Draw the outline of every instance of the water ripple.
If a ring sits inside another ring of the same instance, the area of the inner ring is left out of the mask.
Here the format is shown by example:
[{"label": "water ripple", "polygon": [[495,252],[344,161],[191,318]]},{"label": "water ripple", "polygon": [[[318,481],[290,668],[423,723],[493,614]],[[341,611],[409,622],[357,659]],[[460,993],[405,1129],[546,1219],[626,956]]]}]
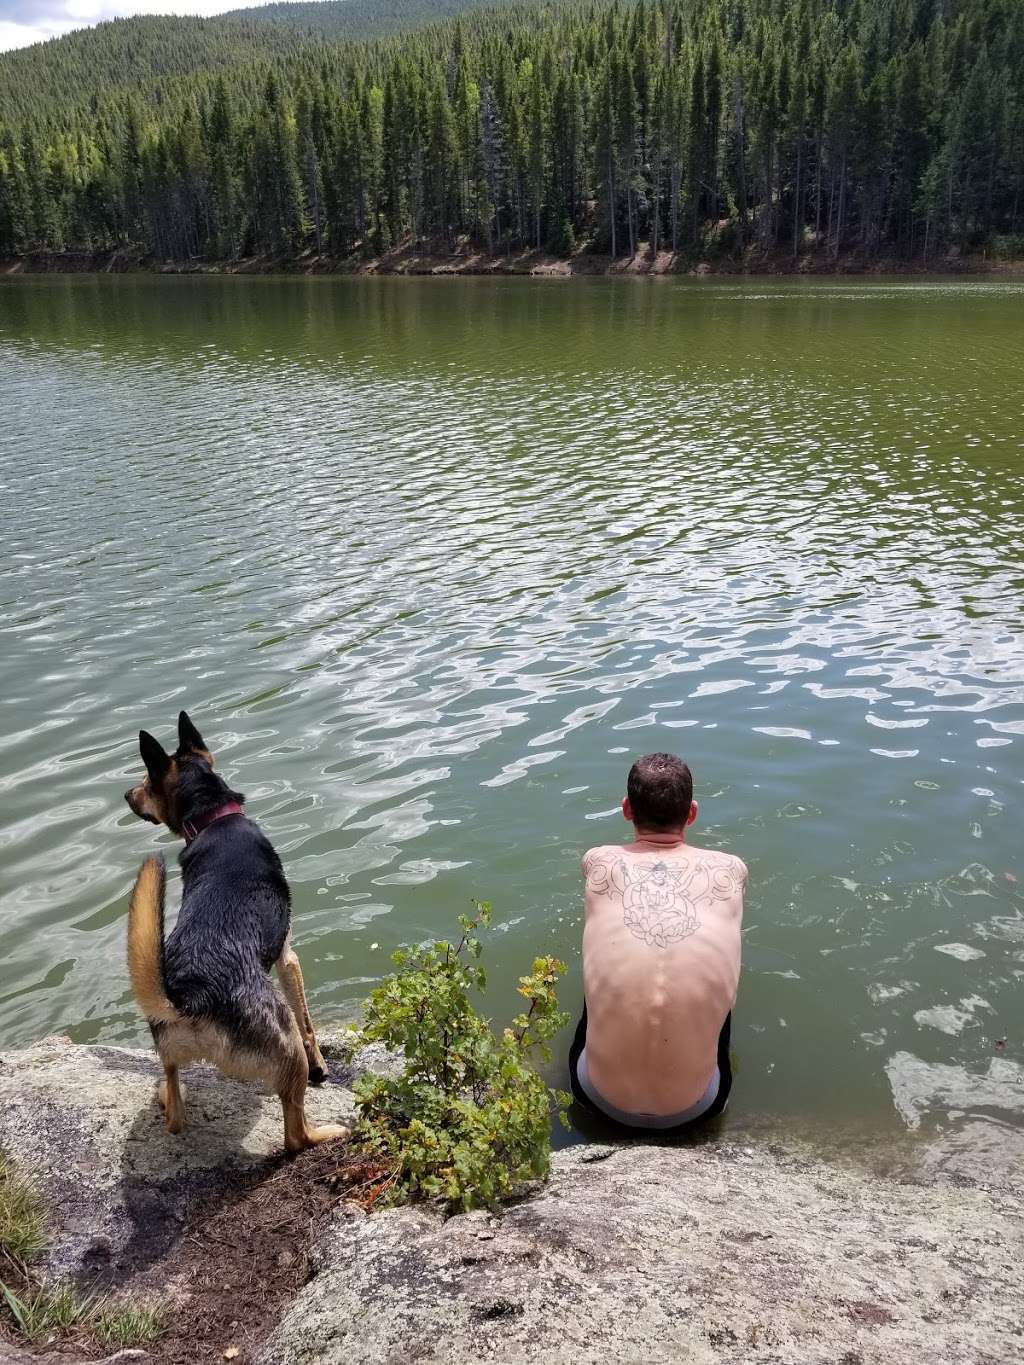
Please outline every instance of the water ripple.
[{"label": "water ripple", "polygon": [[[138,768],[133,736],[142,724],[167,737],[177,708],[187,705],[282,853],[295,891],[298,941],[318,1011],[345,1012],[385,966],[382,948],[443,929],[476,893],[494,899],[507,932],[495,953],[498,982],[543,947],[574,960],[579,945],[578,855],[586,843],[617,835],[623,770],[635,752],[683,746],[695,769],[708,839],[740,849],[753,871],[743,1006],[749,1103],[801,1114],[817,1109],[895,1114],[884,1081],[886,1055],[986,1071],[988,1043],[1019,989],[1019,853],[1008,816],[1024,778],[1023,616],[1019,286],[657,286],[602,282],[556,291],[522,282],[56,280],[0,284],[1,645],[6,665],[0,724],[0,912],[8,929],[0,1024],[5,1042],[68,1027],[78,1038],[141,1038],[122,968],[124,897],[141,854],[172,841],[133,822],[118,797]],[[994,903],[978,923],[986,954],[932,952],[948,940],[971,949],[962,896],[977,894]],[[793,1030],[809,1041],[795,1062]]]}]

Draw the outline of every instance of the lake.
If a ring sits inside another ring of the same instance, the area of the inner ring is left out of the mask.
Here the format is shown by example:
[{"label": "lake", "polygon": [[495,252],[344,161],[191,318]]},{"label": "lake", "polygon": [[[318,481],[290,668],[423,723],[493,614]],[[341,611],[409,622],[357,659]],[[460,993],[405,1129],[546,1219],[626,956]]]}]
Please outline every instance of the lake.
[{"label": "lake", "polygon": [[579,1008],[580,853],[626,833],[618,807],[631,759],[661,748],[690,762],[701,808],[693,839],[740,853],[750,868],[741,992],[734,1031],[738,1072],[728,1123],[737,1131],[769,1123],[884,1144],[899,1136],[1024,1128],[1024,885],[1020,809],[1024,771],[1024,285],[994,282],[174,278],[13,277],[0,281],[0,659],[0,918],[4,927],[0,1039],[8,1047],[60,1030],[80,1041],[145,1042],[123,965],[127,892],[142,856],[175,841],[130,816],[120,794],[139,775],[138,728],[171,742],[177,710],[186,706],[283,857],[294,893],[296,938],[316,1019],[350,1018],[398,945],[449,932],[475,896],[493,901],[489,1004],[499,1018],[513,1007],[515,977],[541,952],[566,960],[565,1006]]}]

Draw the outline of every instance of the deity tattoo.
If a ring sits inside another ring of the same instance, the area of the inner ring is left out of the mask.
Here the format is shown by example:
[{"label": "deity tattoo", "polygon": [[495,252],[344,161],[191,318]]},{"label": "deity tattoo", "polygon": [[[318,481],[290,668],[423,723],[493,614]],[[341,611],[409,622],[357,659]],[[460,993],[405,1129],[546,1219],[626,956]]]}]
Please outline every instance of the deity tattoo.
[{"label": "deity tattoo", "polygon": [[742,878],[727,866],[701,860],[675,865],[659,859],[637,860],[607,853],[590,860],[586,868],[586,884],[595,893],[622,899],[624,923],[633,935],[648,945],[664,948],[692,935],[700,928],[701,920],[698,911],[710,903],[730,898],[742,889]]}]

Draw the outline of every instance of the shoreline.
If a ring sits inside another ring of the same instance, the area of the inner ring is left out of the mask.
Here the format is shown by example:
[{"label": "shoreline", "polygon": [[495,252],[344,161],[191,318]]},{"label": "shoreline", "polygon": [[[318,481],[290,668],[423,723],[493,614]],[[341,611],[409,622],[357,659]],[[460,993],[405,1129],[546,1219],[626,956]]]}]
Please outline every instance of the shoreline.
[{"label": "shoreline", "polygon": [[[39,1272],[126,1303],[160,1304],[167,1330],[145,1352],[152,1365],[188,1365],[229,1356],[242,1365],[385,1365],[398,1359],[445,1365],[473,1360],[501,1365],[679,1365],[749,1365],[754,1357],[788,1365],[946,1365],[949,1360],[1006,1361],[1021,1341],[1022,1294],[1018,1271],[1023,1170],[1007,1132],[995,1135],[1006,1165],[997,1171],[990,1141],[978,1149],[979,1160],[879,1176],[852,1162],[830,1162],[802,1140],[768,1141],[714,1131],[688,1143],[591,1142],[553,1154],[549,1180],[496,1209],[446,1217],[425,1201],[370,1211],[361,1185],[339,1187],[330,1146],[285,1159],[277,1098],[201,1066],[190,1068],[189,1127],[178,1137],[167,1135],[154,1094],[159,1067],[151,1050],[50,1038],[0,1055],[0,1146],[36,1186],[48,1213],[48,1242]],[[315,1121],[352,1116],[356,1076],[392,1065],[384,1050],[370,1047],[350,1064],[337,1058],[338,1039],[320,1035],[331,1068],[327,1084],[306,1094]],[[58,1344],[24,1345],[0,1322],[0,1356],[22,1365],[110,1360],[106,1352],[74,1336]]]},{"label": "shoreline", "polygon": [[339,257],[310,253],[288,258],[257,256],[228,260],[163,261],[135,250],[38,252],[0,259],[0,276],[98,274],[366,276],[509,277],[566,279],[579,277],[676,278],[888,278],[983,277],[1024,278],[1024,260],[994,260],[981,256],[942,256],[931,260],[865,259],[850,252],[836,259],[822,253],[806,253],[794,259],[790,253],[749,254],[743,259],[702,260],[680,253],[639,251],[635,256],[618,258],[582,251],[567,259],[533,249],[498,255],[463,248],[450,253],[405,247],[380,257]]}]

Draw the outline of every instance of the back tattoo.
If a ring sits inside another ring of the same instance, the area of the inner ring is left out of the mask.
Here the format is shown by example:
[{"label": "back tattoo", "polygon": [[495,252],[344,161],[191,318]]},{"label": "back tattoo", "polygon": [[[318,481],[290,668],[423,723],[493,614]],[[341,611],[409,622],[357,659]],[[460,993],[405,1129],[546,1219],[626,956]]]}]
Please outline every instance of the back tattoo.
[{"label": "back tattoo", "polygon": [[586,884],[593,892],[622,900],[625,925],[634,936],[650,946],[664,948],[694,934],[701,926],[700,909],[714,902],[729,899],[743,888],[742,878],[728,866],[699,859],[692,863],[672,864],[660,859],[627,859],[620,854],[607,853],[587,860]]}]

